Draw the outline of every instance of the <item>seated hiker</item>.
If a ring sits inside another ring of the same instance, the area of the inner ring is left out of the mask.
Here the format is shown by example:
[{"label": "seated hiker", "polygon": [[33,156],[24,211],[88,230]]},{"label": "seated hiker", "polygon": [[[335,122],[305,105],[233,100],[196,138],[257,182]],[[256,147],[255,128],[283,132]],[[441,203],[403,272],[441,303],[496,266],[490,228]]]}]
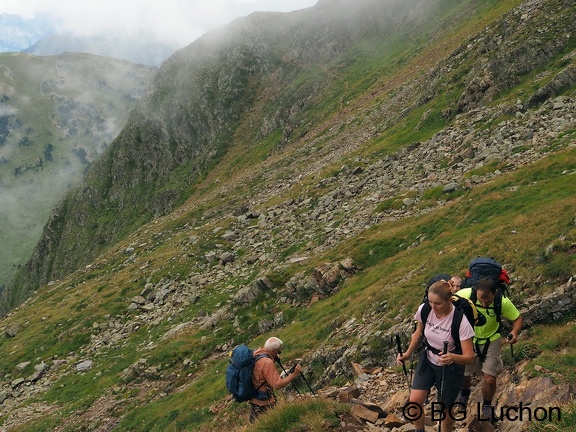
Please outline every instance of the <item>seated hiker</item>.
[{"label": "seated hiker", "polygon": [[[425,348],[420,355],[410,394],[410,402],[418,404],[422,409],[432,386],[436,385],[438,392],[438,402],[442,402],[444,409],[444,419],[441,424],[441,430],[446,431],[452,430],[453,420],[449,414],[449,410],[459,391],[464,378],[464,365],[472,362],[474,357],[472,339],[474,335],[473,327],[468,320],[460,312],[458,315],[460,322],[454,321],[455,325],[453,330],[453,322],[455,316],[456,308],[452,302],[452,287],[447,281],[441,280],[432,284],[428,291],[428,301],[421,304],[414,317],[417,322],[417,327],[412,336],[410,344],[405,353],[397,355],[397,363],[402,364],[418,347],[420,338],[423,334]],[[415,432],[424,432],[425,422],[424,415],[414,420]],[[443,353],[446,340],[446,354]],[[457,341],[452,335],[456,333]],[[428,312],[423,314],[424,309]]]},{"label": "seated hiker", "polygon": [[283,342],[278,337],[271,337],[265,343],[263,348],[259,348],[254,351],[254,357],[258,356],[262,354],[268,354],[255,363],[252,374],[252,380],[254,388],[258,389],[257,396],[250,400],[251,411],[250,420],[252,422],[261,414],[276,404],[276,399],[273,390],[284,388],[299,375],[302,369],[300,364],[296,365],[293,372],[289,373],[286,377],[282,378],[275,367],[274,362],[282,351]]}]

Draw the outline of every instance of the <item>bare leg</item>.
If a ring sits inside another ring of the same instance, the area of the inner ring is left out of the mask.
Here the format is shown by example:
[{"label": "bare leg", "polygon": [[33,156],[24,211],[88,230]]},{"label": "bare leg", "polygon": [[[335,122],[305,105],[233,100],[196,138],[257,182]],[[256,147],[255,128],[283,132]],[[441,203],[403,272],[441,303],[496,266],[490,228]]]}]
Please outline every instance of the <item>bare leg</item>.
[{"label": "bare leg", "polygon": [[441,431],[443,432],[447,432],[452,431],[453,425],[453,420],[450,414],[450,411],[447,407],[444,411],[444,419],[442,420]]},{"label": "bare leg", "polygon": [[[410,395],[410,402],[413,403],[418,404],[421,409],[420,411],[421,415],[414,420],[414,425],[415,429],[424,429],[425,427],[424,405],[426,398],[428,394],[428,390],[418,390],[412,389]],[[416,412],[413,413],[416,414]]]},{"label": "bare leg", "polygon": [[482,392],[484,400],[488,401],[492,401],[496,391],[496,377],[484,373],[483,379]]}]

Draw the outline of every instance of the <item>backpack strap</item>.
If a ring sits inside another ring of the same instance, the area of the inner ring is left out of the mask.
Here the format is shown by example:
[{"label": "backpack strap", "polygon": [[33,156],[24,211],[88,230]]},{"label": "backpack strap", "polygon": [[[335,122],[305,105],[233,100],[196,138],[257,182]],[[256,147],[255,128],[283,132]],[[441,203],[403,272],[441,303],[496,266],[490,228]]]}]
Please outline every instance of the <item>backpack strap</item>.
[{"label": "backpack strap", "polygon": [[254,363],[255,363],[259,360],[264,357],[267,357],[271,359],[270,355],[266,353],[262,353],[257,355],[254,357]]},{"label": "backpack strap", "polygon": [[476,286],[472,286],[474,287],[471,287],[471,292],[470,299],[475,305],[477,301],[477,295]]},{"label": "backpack strap", "polygon": [[[481,363],[485,361],[488,350],[490,343],[490,338],[483,339],[479,339],[477,338],[475,342],[474,347],[476,354]],[[480,344],[478,340],[484,340],[485,342],[484,344]]]},{"label": "backpack strap", "polygon": [[427,300],[423,303],[423,306],[421,310],[421,317],[420,315],[421,320],[425,326],[425,324],[429,315],[431,311],[432,310],[430,305]]},{"label": "backpack strap", "polygon": [[499,288],[496,292],[492,307],[485,308],[481,305],[477,303],[477,296],[476,287],[472,287],[472,291],[470,296],[470,300],[478,307],[482,307],[482,308],[487,310],[492,309],[494,312],[498,325],[498,329],[494,334],[502,332],[502,323],[501,319],[502,315],[502,305],[503,295]]},{"label": "backpack strap", "polygon": [[[267,357],[271,359],[270,355],[266,353],[262,353],[255,356],[254,357],[253,364],[254,364],[259,360],[262,358]],[[256,390],[258,392],[262,386],[267,382],[265,381],[257,387]]]},{"label": "backpack strap", "polygon": [[421,311],[420,317],[423,324],[422,337],[422,341],[424,348],[433,352],[434,352],[435,348],[429,345],[425,336],[425,331],[427,319],[432,310],[430,305],[426,298],[423,304]]},{"label": "backpack strap", "polygon": [[[453,338],[455,343],[455,349],[452,351],[457,354],[461,354],[462,353],[460,337],[460,326],[462,319],[464,315],[464,311],[461,308],[454,306],[454,314],[451,326],[451,334]],[[430,303],[425,302],[421,310],[421,319],[424,325],[425,330],[427,319],[432,309],[429,304]],[[422,338],[423,336],[423,344],[425,348],[435,354],[441,353],[442,351],[432,346],[428,343],[423,331]]]},{"label": "backpack strap", "polygon": [[502,333],[502,323],[501,319],[502,313],[502,306],[503,296],[502,291],[498,290],[495,297],[494,302],[494,310],[498,324],[498,328],[497,333]]},{"label": "backpack strap", "polygon": [[462,354],[462,351],[460,337],[460,326],[464,315],[464,311],[462,308],[454,306],[455,309],[451,327],[451,333],[455,343],[455,348],[453,352],[457,354]]}]

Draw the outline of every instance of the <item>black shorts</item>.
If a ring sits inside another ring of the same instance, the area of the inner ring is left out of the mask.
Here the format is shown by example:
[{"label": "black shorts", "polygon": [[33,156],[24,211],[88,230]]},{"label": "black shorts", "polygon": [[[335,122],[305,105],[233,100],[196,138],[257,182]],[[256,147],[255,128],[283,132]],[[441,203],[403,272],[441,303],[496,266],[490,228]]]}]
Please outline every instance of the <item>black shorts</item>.
[{"label": "black shorts", "polygon": [[[431,364],[427,359],[426,354],[426,350],[423,350],[419,358],[412,385],[412,388],[416,390],[430,390],[435,384],[438,390],[438,402],[442,402],[447,407],[451,406],[454,402],[460,390],[463,383],[465,366],[453,363],[444,367]],[[445,368],[443,383],[442,382],[442,376],[443,368]]]}]

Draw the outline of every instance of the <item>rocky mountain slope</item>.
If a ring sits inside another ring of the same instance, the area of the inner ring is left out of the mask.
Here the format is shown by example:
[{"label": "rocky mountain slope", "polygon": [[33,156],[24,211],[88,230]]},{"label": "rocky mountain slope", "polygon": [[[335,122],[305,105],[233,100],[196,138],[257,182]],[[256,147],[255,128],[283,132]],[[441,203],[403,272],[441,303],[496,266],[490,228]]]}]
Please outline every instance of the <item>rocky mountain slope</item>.
[{"label": "rocky mountain slope", "polygon": [[[353,7],[354,14],[346,12],[349,3],[320,4],[309,12],[286,14],[255,14],[224,29],[209,34],[177,53],[162,66],[148,95],[131,114],[131,118],[115,143],[87,174],[85,183],[71,191],[56,210],[30,263],[14,283],[13,291],[26,292],[85,265],[106,247],[142,223],[169,212],[186,199],[195,185],[233,146],[241,151],[250,150],[250,142],[261,148],[253,152],[266,154],[282,147],[294,133],[303,134],[308,127],[303,125],[305,110],[314,110],[333,88],[322,69],[326,66],[339,70],[339,65],[324,66],[331,62],[344,61],[346,56],[365,55],[362,50],[385,49],[389,43],[385,34],[403,34],[406,23],[422,26],[421,33],[433,31],[425,27],[427,14],[434,17],[434,2],[415,2],[421,12],[413,17],[411,6],[394,1],[374,7],[370,1],[363,1]],[[401,41],[395,49],[407,49],[409,41]],[[333,80],[339,81],[337,73],[328,71]],[[322,112],[306,120],[314,123]],[[366,80],[365,76],[357,76],[354,80]],[[365,39],[370,47],[363,47]]]},{"label": "rocky mountain slope", "polygon": [[[528,328],[520,346],[523,374],[519,386],[503,380],[497,404],[538,401],[529,395],[546,384],[566,402],[574,392],[573,360],[576,349],[568,334],[573,333],[575,253],[575,130],[574,1],[554,0],[502,2],[354,2],[326,0],[309,10],[291,14],[257,14],[234,23],[225,33],[212,33],[174,56],[162,67],[150,94],[138,105],[119,137],[55,211],[33,256],[11,289],[35,295],[3,318],[1,414],[5,426],[26,430],[206,430],[245,430],[245,407],[232,403],[222,382],[227,352],[237,343],[261,344],[272,333],[286,341],[285,358],[301,357],[312,385],[318,390],[351,385],[356,379],[352,365],[392,367],[395,347],[389,340],[394,333],[409,334],[422,283],[438,271],[462,272],[471,258],[481,253],[498,257],[512,274],[514,300],[521,308]],[[360,384],[362,397],[399,411],[398,380],[382,372]]]},{"label": "rocky mountain slope", "polygon": [[[34,255],[14,284],[13,290],[25,293],[86,264],[106,247],[143,222],[169,212],[189,196],[195,185],[225,155],[233,152],[274,153],[291,141],[301,142],[300,152],[336,135],[333,131],[321,134],[312,127],[328,114],[320,110],[343,111],[331,118],[332,127],[347,129],[314,157],[320,168],[351,150],[351,143],[341,144],[347,134],[371,134],[375,137],[409,114],[421,116],[415,130],[442,125],[458,113],[478,108],[520,82],[520,78],[551,62],[570,46],[571,21],[561,9],[556,11],[558,18],[553,25],[526,19],[534,5],[530,4],[510,19],[516,26],[504,44],[503,37],[511,30],[489,29],[470,45],[428,70],[418,69],[407,71],[406,86],[390,83],[390,89],[375,89],[372,101],[356,94],[376,79],[376,72],[389,64],[385,55],[366,78],[353,56],[365,55],[369,60],[376,50],[390,49],[392,54],[400,55],[422,45],[427,33],[439,29],[428,24],[438,12],[434,2],[387,2],[376,6],[365,0],[346,12],[347,2],[322,3],[305,14],[255,15],[235,23],[225,30],[210,34],[177,53],[163,65],[148,96],[137,108],[115,144],[88,173],[85,183],[71,192],[56,210]],[[539,94],[530,95],[526,108],[571,87],[574,81],[573,66],[560,67]],[[337,86],[342,88],[340,106],[324,106],[324,101]],[[401,38],[409,22],[415,41],[402,40],[391,45],[389,34]],[[347,106],[361,100],[363,114],[353,116]],[[453,97],[452,102],[439,108],[441,97]],[[535,27],[542,32],[537,39],[529,37]],[[453,7],[452,16],[466,13],[447,2]],[[509,112],[519,109],[513,100]]]},{"label": "rocky mountain slope", "polygon": [[155,69],[112,59],[90,55],[69,53],[51,57],[38,57],[26,54],[0,53],[0,242],[3,246],[0,250],[0,286],[6,285],[19,267],[28,260],[52,209],[68,188],[77,181],[117,135],[126,122],[130,111],[144,94],[153,76]]}]

